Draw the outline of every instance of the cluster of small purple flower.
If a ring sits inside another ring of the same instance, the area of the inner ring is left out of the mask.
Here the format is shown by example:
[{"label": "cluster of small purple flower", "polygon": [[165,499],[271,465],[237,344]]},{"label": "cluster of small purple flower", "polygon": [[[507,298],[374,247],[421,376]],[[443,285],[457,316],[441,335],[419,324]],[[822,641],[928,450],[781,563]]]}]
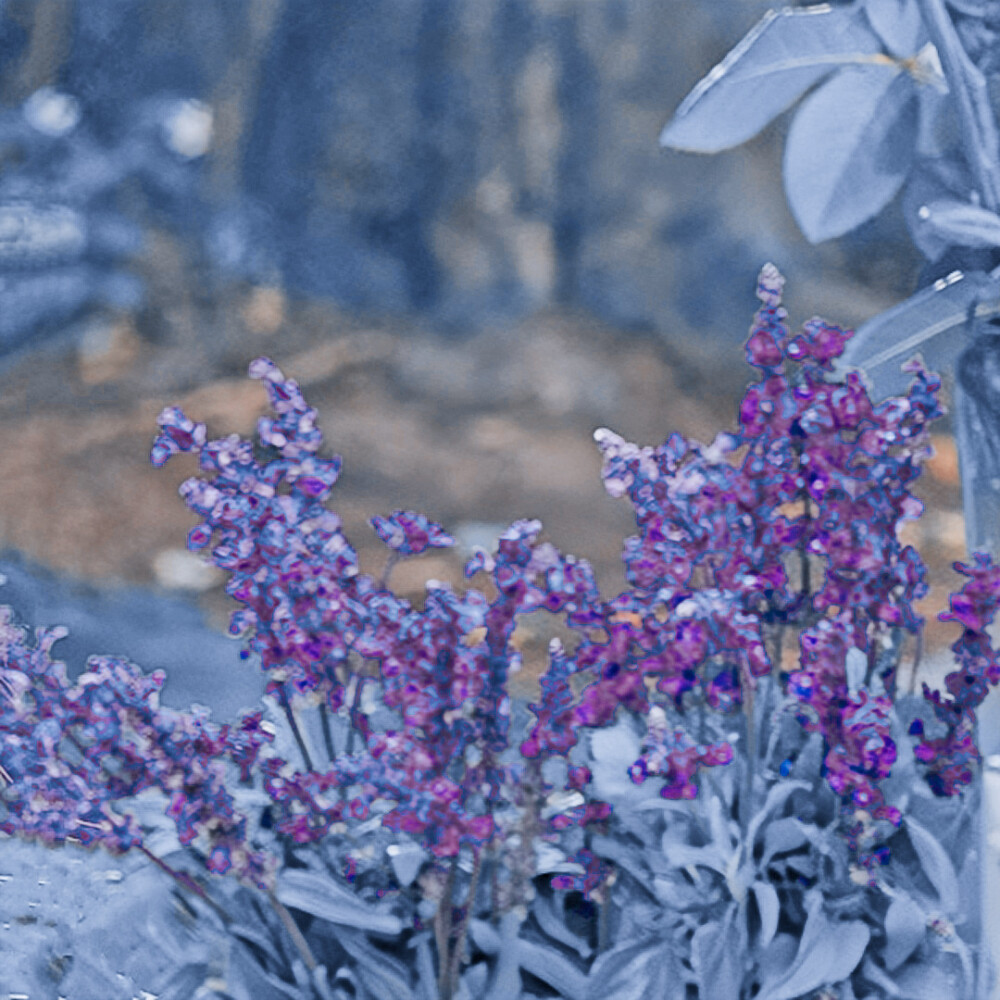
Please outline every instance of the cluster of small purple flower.
[{"label": "cluster of small purple flower", "polygon": [[113,803],[156,787],[169,796],[168,814],[177,824],[181,844],[191,845],[200,834],[206,839],[208,869],[221,874],[233,867],[255,885],[266,886],[274,871],[274,860],[246,845],[247,820],[237,812],[225,784],[227,760],[237,765],[243,778],[248,779],[263,745],[273,738],[261,728],[262,712],[245,715],[237,727],[212,725],[196,713],[180,713],[157,706],[164,673],[143,674],[134,664],[116,658],[90,657],[87,671],[70,685],[63,663],[50,659],[51,645],[66,633],[64,629],[36,629],[34,646],[27,645],[25,630],[13,624],[7,607],[0,609],[0,731],[3,735],[1,832],[38,839],[50,845],[70,840],[87,846],[99,844],[115,855],[143,845],[143,832],[133,816],[114,812]]},{"label": "cluster of small purple flower", "polygon": [[955,563],[956,571],[970,578],[961,591],[950,598],[950,610],[940,616],[943,621],[955,621],[963,625],[963,632],[952,646],[959,669],[946,675],[945,683],[951,698],[943,698],[940,692],[923,685],[924,697],[932,703],[935,716],[947,726],[945,736],[934,739],[925,736],[922,720],[914,720],[910,732],[921,737],[914,754],[928,766],[927,780],[937,795],[953,795],[972,782],[972,766],[980,761],[980,756],[974,742],[975,710],[985,700],[989,685],[996,685],[1000,679],[1000,658],[986,631],[1000,605],[1000,567],[993,566],[990,559],[977,552],[973,564]]},{"label": "cluster of small purple flower", "polygon": [[[827,782],[843,801],[850,842],[859,849],[858,811],[897,826],[901,818],[878,789],[897,756],[888,728],[895,674],[876,655],[895,631],[921,629],[912,603],[926,592],[922,561],[897,535],[898,525],[923,509],[909,489],[928,450],[927,424],[942,412],[935,396],[941,382],[916,364],[910,394],[874,407],[857,375],[838,385],[825,378],[850,333],[815,319],[792,339],[780,303],[783,280],[770,264],[760,274],[758,311],[747,345],[748,362],[762,372],[741,405],[739,430],[705,446],[674,435],[658,448],[639,448],[607,430],[597,431],[607,492],[630,497],[640,533],[624,545],[628,589],[603,601],[589,565],[539,541],[540,521],[516,521],[499,539],[495,556],[478,549],[465,568],[466,577],[487,573],[496,597],[431,581],[422,611],[389,590],[387,576],[394,560],[454,543],[444,529],[420,514],[398,511],[371,523],[391,552],[382,581],[363,574],[337,516],[323,506],[340,472],[340,458],[318,458],[321,436],[299,387],[266,358],[252,362],[250,376],[263,380],[276,417],[259,420],[259,447],[234,435],[214,442],[176,407],[164,410],[150,459],[159,467],[176,453],[196,451],[211,480],[188,478],[180,493],[202,522],[189,533],[188,546],[231,574],[226,591],[240,603],[229,631],[249,638],[299,744],[303,771],[276,754],[258,712],[232,728],[155,708],[162,675],[145,678],[131,663],[101,659],[72,689],[47,654],[58,633],[43,635],[33,651],[4,623],[0,726],[5,733],[3,831],[124,848],[141,844],[141,830],[110,812],[110,802],[156,785],[166,791],[184,843],[207,836],[211,868],[269,888],[276,861],[254,849],[224,784],[225,761],[238,765],[243,782],[259,771],[280,833],[302,844],[322,839],[334,825],[367,818],[376,799],[389,800],[382,825],[421,837],[439,858],[455,857],[465,844],[476,854],[506,832],[499,817],[527,765],[499,763],[509,743],[508,675],[519,663],[512,639],[518,616],[542,610],[561,615],[580,640],[571,653],[555,642],[521,754],[539,781],[542,758],[570,756],[582,727],[605,727],[621,705],[647,719],[646,743],[629,773],[636,783],[661,776],[663,798],[692,798],[701,767],[726,765],[734,755],[729,742],[701,743],[666,719],[701,703],[726,713],[750,701],[760,677],[781,677],[783,665],[767,636],[795,628],[802,653],[786,680],[804,728],[823,734]],[[936,793],[952,794],[969,780],[972,711],[1000,670],[984,630],[1000,601],[1000,571],[979,557],[950,614],[966,628],[955,648],[961,669],[948,680],[951,702],[924,691],[950,732],[944,740],[924,740],[917,751]],[[295,704],[304,697],[321,708],[328,759],[325,770],[313,763],[296,725]],[[593,800],[552,815],[542,836],[607,820],[611,805]],[[402,718],[402,729],[375,733],[360,706],[366,683],[380,681],[382,702]],[[592,893],[607,875],[606,865],[585,849],[573,855],[585,874],[554,877],[552,885]],[[334,755],[326,712],[346,713],[365,743],[360,753]],[[569,766],[565,790],[582,791],[592,779],[588,768]],[[868,865],[886,858],[881,850],[861,855]],[[574,694],[572,675],[587,682]]]}]

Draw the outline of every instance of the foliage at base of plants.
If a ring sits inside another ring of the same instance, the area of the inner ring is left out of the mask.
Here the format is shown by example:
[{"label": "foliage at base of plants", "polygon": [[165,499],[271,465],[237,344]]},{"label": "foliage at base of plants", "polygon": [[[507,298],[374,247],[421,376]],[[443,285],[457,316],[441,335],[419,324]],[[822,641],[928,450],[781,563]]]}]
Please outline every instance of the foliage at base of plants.
[{"label": "foliage at base of plants", "polygon": [[[210,478],[188,478],[180,493],[200,519],[187,541],[230,575],[227,592],[239,603],[230,628],[269,676],[263,707],[219,727],[203,711],[175,712],[157,704],[164,678],[115,657],[95,657],[74,684],[49,653],[63,630],[37,630],[33,645],[7,614],[0,671],[0,832],[39,840],[140,852],[190,898],[204,928],[229,942],[222,969],[185,967],[156,989],[180,996],[201,973],[220,996],[366,998],[655,997],[784,1000],[821,995],[859,998],[971,995],[977,977],[974,842],[975,711],[1000,672],[987,630],[1000,600],[1000,569],[978,554],[945,616],[960,628],[946,691],[901,697],[896,682],[923,625],[912,604],[926,593],[924,564],[897,529],[923,509],[910,490],[926,455],[941,381],[913,362],[910,393],[874,406],[857,374],[838,384],[829,376],[851,333],[815,318],[793,337],[785,326],[780,273],[768,264],[758,280],[759,308],[745,350],[759,376],[740,405],[738,428],[706,446],[674,434],[660,448],[634,446],[607,429],[596,432],[608,493],[631,501],[639,533],[625,541],[626,589],[608,600],[599,593],[589,565],[540,540],[539,521],[518,521],[465,566],[484,585],[461,592],[430,580],[422,609],[393,593],[387,581],[395,561],[454,543],[440,524],[400,510],[371,522],[390,553],[381,580],[362,573],[337,516],[324,505],[340,473],[340,458],[321,458],[316,412],[268,358],[252,362],[276,415],[260,419],[256,444],[233,435],[217,440],[175,407],[161,413],[152,463],[193,451]],[[519,616],[543,611],[561,617],[576,645],[553,641],[530,723],[506,691],[520,658],[511,641]]]}]

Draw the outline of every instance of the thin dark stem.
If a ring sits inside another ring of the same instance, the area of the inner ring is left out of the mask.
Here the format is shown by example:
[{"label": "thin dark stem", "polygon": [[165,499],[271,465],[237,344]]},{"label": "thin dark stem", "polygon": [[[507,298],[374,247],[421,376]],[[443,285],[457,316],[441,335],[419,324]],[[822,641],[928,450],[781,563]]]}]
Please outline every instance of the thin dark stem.
[{"label": "thin dark stem", "polygon": [[220,904],[207,895],[204,889],[189,875],[173,868],[143,845],[139,844],[138,848],[144,855],[185,889],[196,895],[219,915],[223,922],[228,925],[232,923],[233,919]]},{"label": "thin dark stem", "polygon": [[286,685],[282,685],[280,690],[281,698],[281,705],[294,737],[303,760],[308,771],[314,771],[315,769],[289,700]]},{"label": "thin dark stem", "polygon": [[457,929],[457,939],[450,957],[448,990],[453,993],[457,986],[459,971],[464,960],[463,955],[468,927],[473,912],[481,869],[483,849],[478,847],[474,854],[473,869],[465,907]]},{"label": "thin dark stem", "polygon": [[434,921],[439,960],[439,992],[442,1000],[453,1000],[450,980],[450,956],[449,951],[451,934],[452,902],[458,859],[457,855],[451,860],[443,892]]},{"label": "thin dark stem", "polygon": [[354,724],[354,720],[360,707],[362,694],[362,689],[367,677],[359,671],[356,677],[356,684],[349,716],[351,726],[349,730],[346,751],[349,754],[354,751],[355,739],[357,730]]},{"label": "thin dark stem", "polygon": [[268,890],[267,895],[269,901],[289,935],[296,949],[299,953],[309,971],[312,972],[316,969],[318,964],[308,944],[287,908],[276,897],[272,891]]},{"label": "thin dark stem", "polygon": [[320,704],[319,709],[321,726],[325,750],[328,758],[328,762],[332,764],[336,758],[336,753],[326,704],[325,701]]}]

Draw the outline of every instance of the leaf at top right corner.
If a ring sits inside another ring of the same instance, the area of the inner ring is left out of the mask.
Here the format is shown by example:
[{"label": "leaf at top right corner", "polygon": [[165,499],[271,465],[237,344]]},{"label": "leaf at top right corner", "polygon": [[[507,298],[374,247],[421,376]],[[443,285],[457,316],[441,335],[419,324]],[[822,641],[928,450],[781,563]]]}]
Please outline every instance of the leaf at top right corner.
[{"label": "leaf at top right corner", "polygon": [[786,141],[783,170],[787,199],[798,225],[810,243],[817,243],[843,235],[879,213],[902,187],[914,159],[919,123],[916,84],[907,74],[890,65],[863,65],[844,68],[810,95],[794,117]]},{"label": "leaf at top right corner", "polygon": [[882,43],[869,24],[861,5],[857,3],[833,8],[825,4],[802,8],[788,8],[768,12],[729,54],[703,78],[684,100],[661,134],[660,145],[693,152],[713,153],[739,145],[749,139],[845,61],[881,52]]}]

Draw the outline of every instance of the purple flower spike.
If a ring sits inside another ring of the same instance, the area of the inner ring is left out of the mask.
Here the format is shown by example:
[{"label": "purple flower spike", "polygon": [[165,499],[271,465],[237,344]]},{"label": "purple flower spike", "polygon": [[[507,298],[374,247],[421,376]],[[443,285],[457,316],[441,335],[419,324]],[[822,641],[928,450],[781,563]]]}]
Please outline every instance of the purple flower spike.
[{"label": "purple flower spike", "polygon": [[446,533],[441,525],[429,520],[426,516],[413,512],[395,511],[388,517],[375,516],[370,521],[379,537],[386,545],[401,555],[417,555],[431,548],[451,547],[455,542],[454,538]]}]

